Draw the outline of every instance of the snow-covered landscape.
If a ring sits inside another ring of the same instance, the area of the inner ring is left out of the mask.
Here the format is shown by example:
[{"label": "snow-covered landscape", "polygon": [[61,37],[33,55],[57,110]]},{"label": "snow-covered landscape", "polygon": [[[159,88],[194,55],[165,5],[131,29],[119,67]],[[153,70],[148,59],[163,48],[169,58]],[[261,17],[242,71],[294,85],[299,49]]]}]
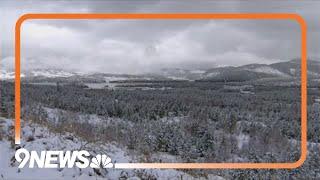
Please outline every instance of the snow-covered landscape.
[{"label": "snow-covered landscape", "polygon": [[[93,155],[103,152],[111,158],[113,164],[120,163],[148,162],[295,162],[299,157],[300,147],[299,82],[284,71],[292,72],[291,65],[292,61],[282,65],[282,71],[269,69],[271,65],[247,65],[230,71],[218,69],[224,75],[222,79],[194,79],[182,80],[178,78],[170,78],[173,74],[151,75],[78,74],[68,75],[60,71],[56,74],[36,73],[36,76],[26,76],[22,80],[21,95],[22,107],[22,145],[13,145],[13,102],[14,98],[13,83],[10,79],[3,78],[1,89],[1,121],[0,128],[2,161],[0,172],[2,179],[17,179],[47,175],[55,179],[211,179],[231,179],[239,176],[240,170],[217,171],[213,170],[133,169],[59,168],[50,169],[28,168],[18,169],[14,156],[15,151],[20,148],[39,151],[44,150],[87,150]],[[295,172],[277,171],[276,175],[285,178],[304,177],[306,168],[318,163],[315,156],[319,150],[319,138],[316,134],[317,126],[309,126],[308,137],[309,158],[301,169]],[[311,83],[309,90],[309,123],[314,123],[319,117],[319,87]],[[248,171],[241,176],[258,178],[275,176],[269,170],[253,175],[253,171]],[[240,68],[246,72],[263,73],[263,76],[257,75],[254,79],[240,72],[240,74],[251,78],[236,80]],[[203,77],[207,74],[217,72],[212,70],[192,72]],[[309,177],[320,177],[318,171],[313,169]],[[175,77],[187,71],[176,70]],[[273,77],[265,77],[269,73]],[[317,82],[312,78],[310,82]],[[45,70],[51,73],[56,72]]]},{"label": "snow-covered landscape", "polygon": [[[85,180],[90,179],[130,179],[134,180],[141,179],[155,179],[159,178],[164,179],[196,179],[185,172],[174,170],[143,170],[136,169],[138,170],[104,169],[97,169],[89,168],[81,169],[76,167],[72,168],[58,168],[50,169],[30,168],[26,167],[22,169],[17,168],[18,164],[15,162],[14,155],[16,148],[24,148],[30,150],[34,150],[39,152],[45,150],[60,150],[64,151],[69,150],[75,150],[84,149],[94,154],[102,152],[108,154],[110,158],[114,159],[113,163],[121,163],[136,162],[135,157],[128,154],[127,150],[118,146],[114,143],[106,144],[99,144],[91,143],[81,140],[72,134],[71,133],[61,134],[52,133],[45,127],[25,122],[22,128],[23,145],[14,145],[11,138],[13,131],[13,120],[11,119],[0,118],[0,130],[1,134],[0,149],[0,179],[35,179],[43,177],[48,177],[45,179],[81,179]],[[217,180],[221,180],[224,178],[213,175],[208,175],[212,178]]]},{"label": "snow-covered landscape", "polygon": [[227,2],[207,0],[199,2],[195,0],[180,1],[112,0],[0,0],[0,56],[0,180],[104,180],[270,180],[320,180],[320,91],[319,16],[320,2],[310,1],[253,2],[232,0]]}]

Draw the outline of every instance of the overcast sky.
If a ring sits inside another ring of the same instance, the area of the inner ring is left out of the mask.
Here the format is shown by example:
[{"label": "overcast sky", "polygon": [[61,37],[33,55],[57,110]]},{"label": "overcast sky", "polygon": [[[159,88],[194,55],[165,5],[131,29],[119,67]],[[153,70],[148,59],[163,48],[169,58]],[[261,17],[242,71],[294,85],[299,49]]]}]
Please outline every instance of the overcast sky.
[{"label": "overcast sky", "polygon": [[[150,72],[164,68],[204,69],[219,66],[232,65],[236,66],[251,63],[270,63],[289,60],[300,56],[300,30],[296,21],[272,20],[259,21],[255,20],[143,20],[32,20],[24,23],[22,30],[22,69],[35,68],[58,68],[75,71],[121,73],[137,73]],[[110,13],[114,12],[131,13],[181,13],[185,12],[202,13],[221,13],[262,12],[299,13],[308,22],[308,56],[314,59],[319,59],[320,55],[320,2],[310,1],[277,1],[266,3],[254,1],[176,1],[118,1],[62,1],[56,0],[54,1],[0,1],[1,49],[1,68],[12,67],[14,60],[14,25],[18,17],[25,13],[65,12],[74,13]]]}]

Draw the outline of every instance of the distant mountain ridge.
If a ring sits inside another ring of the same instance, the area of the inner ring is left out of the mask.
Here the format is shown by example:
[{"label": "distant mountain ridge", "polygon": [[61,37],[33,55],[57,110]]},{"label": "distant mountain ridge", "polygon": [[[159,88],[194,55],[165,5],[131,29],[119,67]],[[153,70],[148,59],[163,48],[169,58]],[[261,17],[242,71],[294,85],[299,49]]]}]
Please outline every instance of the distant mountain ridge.
[{"label": "distant mountain ridge", "polygon": [[[301,73],[300,59],[294,59],[294,60],[269,64],[249,64],[235,67],[235,66],[218,67],[205,70],[198,71],[194,70],[186,70],[174,68],[169,70],[165,69],[161,75],[165,76],[172,79],[198,80],[207,81],[243,81],[259,79],[264,78],[299,78]],[[320,62],[318,61],[308,60],[308,78],[320,78]],[[191,73],[193,72],[199,72],[197,73]]]},{"label": "distant mountain ridge", "polygon": [[[299,78],[301,73],[300,60],[295,58],[294,60],[269,64],[250,64],[234,67],[236,66],[217,67],[204,70],[189,70],[177,68],[170,68],[162,69],[158,72],[146,74],[133,75],[127,74],[96,73],[83,73],[66,71],[59,69],[34,69],[21,73],[21,79],[34,80],[38,81],[51,79],[58,80],[71,81],[106,82],[114,80],[180,80],[192,81],[196,80],[201,81],[245,81],[266,78]],[[318,61],[308,60],[308,78],[315,79],[320,79],[320,62]],[[5,70],[0,70],[0,80],[10,80],[14,79],[14,72]]]}]

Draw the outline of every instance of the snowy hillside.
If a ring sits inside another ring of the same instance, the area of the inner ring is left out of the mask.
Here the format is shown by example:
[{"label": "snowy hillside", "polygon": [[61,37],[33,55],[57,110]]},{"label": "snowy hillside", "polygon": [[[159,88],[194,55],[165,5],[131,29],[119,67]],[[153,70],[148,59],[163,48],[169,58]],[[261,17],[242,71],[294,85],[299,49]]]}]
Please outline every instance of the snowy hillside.
[{"label": "snowy hillside", "polygon": [[34,76],[41,76],[50,78],[59,77],[68,77],[73,76],[78,74],[76,73],[59,70],[45,69],[36,69],[38,70],[33,70],[27,75]]},{"label": "snowy hillside", "polygon": [[[12,71],[2,70],[0,72],[0,80],[8,80],[16,78],[15,77],[15,72]],[[22,72],[21,77],[25,77],[25,73],[24,75]]]},{"label": "snowy hillside", "polygon": [[[10,119],[0,118],[0,179],[30,179],[34,180],[38,178],[43,180],[43,177],[47,177],[51,179],[81,179],[85,180],[94,179],[117,179],[121,178],[126,179],[143,179],[147,178],[160,179],[196,179],[191,176],[183,172],[174,170],[156,170],[148,169],[150,170],[138,169],[133,170],[117,169],[94,169],[90,168],[80,169],[75,167],[73,168],[61,168],[53,169],[27,168],[19,169],[17,168],[18,164],[15,162],[14,157],[15,149],[22,147],[28,150],[35,150],[38,152],[44,150],[78,150],[80,149],[89,151],[91,154],[104,153],[111,157],[113,163],[128,162],[133,162],[137,161],[133,157],[129,155],[127,150],[120,147],[113,143],[111,144],[95,144],[86,142],[69,133],[61,134],[52,133],[49,129],[35,124],[26,123],[22,128],[22,146],[12,145],[12,139],[13,129],[13,120]],[[224,179],[218,176],[209,175],[213,179]]]},{"label": "snowy hillside", "polygon": [[172,80],[193,80],[200,79],[202,78],[204,73],[205,73],[205,70],[189,70],[177,68],[164,68],[166,69],[161,69],[161,71],[157,73],[154,74],[165,77]]},{"label": "snowy hillside", "polygon": [[289,75],[276,69],[271,67],[267,65],[253,66],[247,65],[249,66],[245,66],[244,69],[248,70],[253,72],[262,73],[278,76],[289,77]]},{"label": "snowy hillside", "polygon": [[[60,70],[44,69],[36,69],[38,70],[33,70],[26,72],[22,72],[20,76],[23,77],[44,77],[48,78],[63,77],[70,77],[75,75],[78,73],[69,72]],[[15,75],[15,72],[13,71],[2,69],[0,72],[0,79],[6,80],[9,79],[14,79]]]}]

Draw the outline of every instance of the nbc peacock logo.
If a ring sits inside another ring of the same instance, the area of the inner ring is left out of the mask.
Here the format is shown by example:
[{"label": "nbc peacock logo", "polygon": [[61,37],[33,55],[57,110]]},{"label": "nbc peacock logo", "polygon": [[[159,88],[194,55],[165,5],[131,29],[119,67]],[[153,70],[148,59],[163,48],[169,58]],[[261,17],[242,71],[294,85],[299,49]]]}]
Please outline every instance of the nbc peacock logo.
[{"label": "nbc peacock logo", "polygon": [[103,155],[99,154],[97,155],[91,159],[90,167],[93,168],[113,168],[114,166],[112,162],[111,163],[111,158],[104,154]]}]

